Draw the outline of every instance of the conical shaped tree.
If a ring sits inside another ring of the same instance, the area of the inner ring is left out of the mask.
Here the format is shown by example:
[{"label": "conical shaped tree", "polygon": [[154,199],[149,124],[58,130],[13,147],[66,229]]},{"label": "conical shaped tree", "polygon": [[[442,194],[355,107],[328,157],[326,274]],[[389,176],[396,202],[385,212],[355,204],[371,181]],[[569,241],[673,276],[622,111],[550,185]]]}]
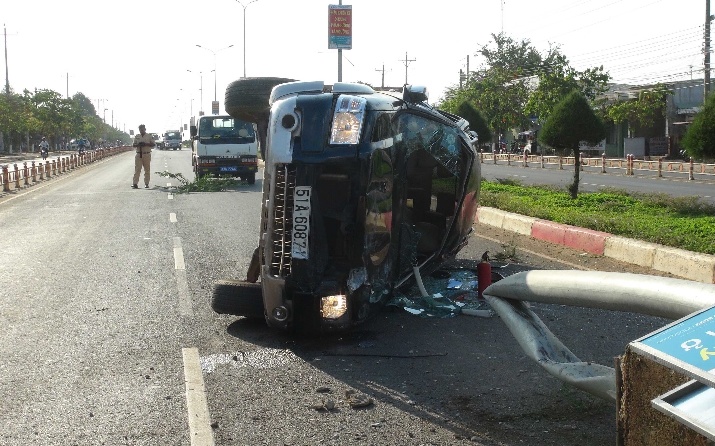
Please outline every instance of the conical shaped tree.
[{"label": "conical shaped tree", "polygon": [[469,129],[477,133],[480,143],[490,141],[492,137],[492,135],[486,121],[481,114],[470,102],[465,100],[460,103],[457,108],[456,114],[469,122]]},{"label": "conical shaped tree", "polygon": [[593,110],[584,96],[577,90],[568,95],[556,105],[539,133],[539,141],[556,149],[572,149],[574,153],[574,164],[575,168],[573,184],[568,187],[571,198],[577,198],[580,172],[580,142],[584,141],[594,145],[601,141],[605,136],[605,128],[603,123]]},{"label": "conical shaped tree", "polygon": [[681,142],[683,146],[691,157],[700,159],[715,157],[715,94],[710,94],[700,112],[694,118],[693,122],[688,128]]}]

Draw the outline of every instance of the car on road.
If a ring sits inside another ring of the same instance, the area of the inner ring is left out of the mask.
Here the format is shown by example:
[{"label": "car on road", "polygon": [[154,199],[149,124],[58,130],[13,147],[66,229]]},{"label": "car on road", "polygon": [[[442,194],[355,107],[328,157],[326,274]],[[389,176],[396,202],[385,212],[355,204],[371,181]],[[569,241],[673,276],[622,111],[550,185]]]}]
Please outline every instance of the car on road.
[{"label": "car on road", "polygon": [[77,139],[72,139],[69,144],[70,151],[71,150],[78,150],[81,148],[84,150],[89,150],[91,147],[90,141],[85,138],[75,138]]},{"label": "car on road", "polygon": [[476,155],[477,138],[464,119],[429,106],[426,88],[407,85],[402,93],[377,92],[365,84],[306,82],[277,78],[242,78],[227,86],[225,108],[233,117],[257,124],[264,165],[260,236],[245,280],[221,280],[214,285],[212,307],[216,312],[266,320],[269,326],[293,332],[322,333],[346,330],[366,320],[399,288],[413,285],[422,275],[434,272],[446,260],[453,258],[467,242],[477,207],[481,168]]}]

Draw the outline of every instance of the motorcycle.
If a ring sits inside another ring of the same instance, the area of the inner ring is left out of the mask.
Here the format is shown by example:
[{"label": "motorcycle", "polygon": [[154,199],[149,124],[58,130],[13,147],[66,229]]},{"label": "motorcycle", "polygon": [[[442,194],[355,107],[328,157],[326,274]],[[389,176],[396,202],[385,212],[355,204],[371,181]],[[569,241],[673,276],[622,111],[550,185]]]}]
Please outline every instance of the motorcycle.
[{"label": "motorcycle", "polygon": [[48,157],[48,152],[49,152],[48,148],[43,148],[45,147],[41,148],[41,156],[44,162]]}]

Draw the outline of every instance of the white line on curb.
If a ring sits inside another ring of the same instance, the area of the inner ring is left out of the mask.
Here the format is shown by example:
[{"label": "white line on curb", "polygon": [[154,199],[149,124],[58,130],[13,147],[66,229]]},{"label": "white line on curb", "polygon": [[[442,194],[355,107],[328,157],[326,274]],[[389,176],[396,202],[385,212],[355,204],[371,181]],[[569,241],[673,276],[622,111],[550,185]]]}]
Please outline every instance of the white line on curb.
[{"label": "white line on curb", "polygon": [[189,430],[190,434],[190,441],[192,446],[214,446],[214,441],[213,434],[210,422],[207,400],[198,352],[198,348],[183,348],[182,352],[184,367]]}]

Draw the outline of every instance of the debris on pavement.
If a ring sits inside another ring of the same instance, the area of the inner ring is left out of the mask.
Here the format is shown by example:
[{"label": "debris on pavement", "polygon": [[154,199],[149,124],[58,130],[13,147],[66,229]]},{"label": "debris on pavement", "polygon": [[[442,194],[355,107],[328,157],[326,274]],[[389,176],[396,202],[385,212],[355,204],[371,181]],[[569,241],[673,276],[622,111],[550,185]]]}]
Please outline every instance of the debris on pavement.
[{"label": "debris on pavement", "polygon": [[387,305],[402,308],[409,313],[423,317],[437,317],[441,318],[452,317],[461,314],[482,317],[491,317],[495,314],[487,302],[478,296],[478,279],[476,270],[468,268],[460,268],[456,269],[440,269],[428,276],[422,277],[422,283],[427,294],[423,296],[416,284],[403,294],[397,292],[395,296]]}]

